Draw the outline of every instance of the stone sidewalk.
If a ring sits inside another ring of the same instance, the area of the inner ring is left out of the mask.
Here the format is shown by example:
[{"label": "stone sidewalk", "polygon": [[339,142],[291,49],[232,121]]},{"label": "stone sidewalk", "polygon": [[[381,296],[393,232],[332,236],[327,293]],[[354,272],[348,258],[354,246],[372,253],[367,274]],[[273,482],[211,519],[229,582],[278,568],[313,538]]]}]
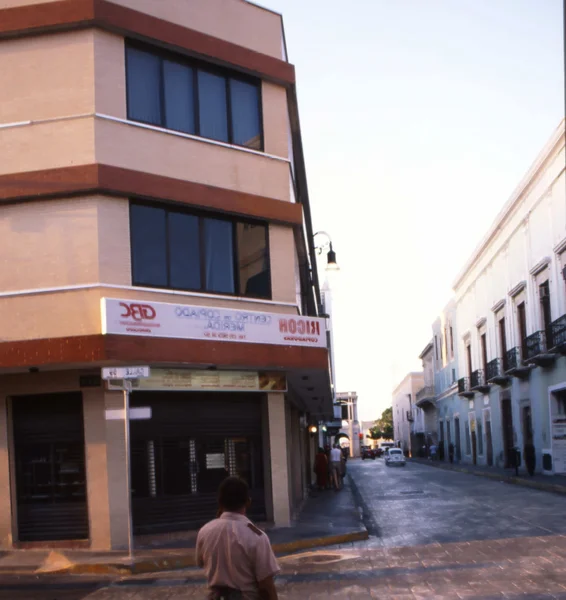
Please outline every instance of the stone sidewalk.
[{"label": "stone sidewalk", "polygon": [[[115,552],[102,553],[77,550],[71,551],[59,550],[55,551],[19,550],[0,552],[0,573],[17,573],[22,574],[55,573],[106,575],[121,575],[147,573],[195,567],[195,552],[196,532],[187,532],[186,535],[156,538],[152,544],[148,538],[143,538],[141,546],[138,539],[133,561],[125,553]],[[357,505],[350,478],[346,477],[341,492],[327,491],[312,491],[291,527],[281,528],[263,526],[277,555],[281,555],[317,547],[366,540],[369,534],[362,521],[360,509]]]},{"label": "stone sidewalk", "polygon": [[466,473],[474,475],[521,486],[555,493],[566,494],[566,476],[560,475],[550,475],[536,474],[531,477],[523,470],[519,469],[519,475],[516,475],[514,469],[505,469],[480,465],[476,465],[461,463],[450,463],[446,461],[433,460],[421,458],[411,458],[410,461],[415,463],[457,472]]}]

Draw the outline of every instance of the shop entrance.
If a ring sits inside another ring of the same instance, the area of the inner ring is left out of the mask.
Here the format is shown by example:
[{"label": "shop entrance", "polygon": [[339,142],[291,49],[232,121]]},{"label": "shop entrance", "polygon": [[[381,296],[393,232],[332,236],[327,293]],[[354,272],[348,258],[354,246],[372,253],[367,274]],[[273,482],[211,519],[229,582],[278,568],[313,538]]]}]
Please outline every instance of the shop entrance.
[{"label": "shop entrance", "polygon": [[249,483],[252,502],[249,513],[251,519],[266,520],[261,421],[261,401],[264,397],[259,394],[168,392],[133,392],[131,399],[132,407],[149,406],[152,410],[152,419],[131,422],[132,509],[135,534],[146,534],[198,528],[215,516],[217,492],[220,483],[229,475],[238,475]]},{"label": "shop entrance", "polygon": [[12,397],[12,411],[14,438],[18,536],[18,541],[48,541],[88,539],[89,533],[87,504],[82,397],[79,393]]}]

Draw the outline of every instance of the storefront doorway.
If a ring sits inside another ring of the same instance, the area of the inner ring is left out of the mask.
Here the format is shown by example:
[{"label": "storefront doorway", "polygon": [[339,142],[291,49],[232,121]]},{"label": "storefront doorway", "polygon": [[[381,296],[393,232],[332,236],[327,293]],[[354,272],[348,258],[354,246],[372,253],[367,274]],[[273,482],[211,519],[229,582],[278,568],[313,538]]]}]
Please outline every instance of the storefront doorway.
[{"label": "storefront doorway", "polygon": [[18,541],[51,541],[88,539],[89,533],[87,505],[82,397],[81,393],[70,393],[17,397],[11,399],[14,438]]},{"label": "storefront doorway", "polygon": [[501,411],[503,440],[505,461],[505,468],[509,468],[514,466],[514,444],[513,425],[511,401],[511,398],[501,398]]},{"label": "storefront doorway", "polygon": [[215,516],[217,491],[221,481],[230,475],[237,475],[245,479],[250,487],[252,503],[249,513],[254,520],[266,520],[266,514],[262,437],[262,394],[174,392],[133,392],[132,407],[151,407],[152,419],[131,421],[132,467],[132,501],[134,534],[147,534],[197,528]]}]

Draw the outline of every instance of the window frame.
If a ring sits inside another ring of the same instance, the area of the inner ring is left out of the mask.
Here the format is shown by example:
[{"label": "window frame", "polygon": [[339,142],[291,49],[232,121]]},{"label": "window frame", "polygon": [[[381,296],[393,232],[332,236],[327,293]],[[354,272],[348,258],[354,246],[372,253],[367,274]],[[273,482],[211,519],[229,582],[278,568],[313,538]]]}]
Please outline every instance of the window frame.
[{"label": "window frame", "polygon": [[[180,133],[184,135],[198,137],[215,143],[233,146],[251,151],[265,153],[264,117],[263,110],[263,91],[262,80],[238,71],[222,67],[179,53],[174,52],[135,40],[126,37],[124,46],[125,66],[126,107],[127,120],[129,121]],[[160,126],[143,120],[131,118],[129,109],[130,101],[130,92],[128,82],[128,52],[129,48],[152,54],[160,59],[159,80],[160,110]],[[192,69],[193,101],[195,132],[191,133],[177,129],[170,128],[166,124],[164,65],[165,60],[177,63]],[[200,109],[198,75],[199,70],[224,78],[227,118],[228,142],[200,135]],[[258,149],[234,143],[232,109],[232,102],[230,84],[231,79],[254,85],[258,91],[258,110],[260,145]]]},{"label": "window frame", "polygon": [[[128,210],[130,231],[129,232],[131,271],[132,286],[142,288],[188,292],[193,292],[205,294],[269,301],[273,300],[273,291],[269,222],[265,221],[216,213],[180,206],[174,203],[154,202],[130,197]],[[143,283],[136,283],[134,276],[135,253],[132,241],[132,210],[135,205],[161,209],[165,211],[166,272],[167,287]],[[170,285],[171,277],[169,222],[169,213],[175,213],[193,216],[198,219],[199,242],[199,269],[201,288],[192,288],[178,287]],[[266,260],[269,271],[269,287],[267,296],[246,295],[240,293],[240,281],[237,227],[238,223],[260,226],[265,227],[266,249]],[[224,221],[231,224],[232,232],[232,260],[234,276],[234,292],[221,292],[208,290],[206,286],[206,242],[204,232],[206,218]]]}]

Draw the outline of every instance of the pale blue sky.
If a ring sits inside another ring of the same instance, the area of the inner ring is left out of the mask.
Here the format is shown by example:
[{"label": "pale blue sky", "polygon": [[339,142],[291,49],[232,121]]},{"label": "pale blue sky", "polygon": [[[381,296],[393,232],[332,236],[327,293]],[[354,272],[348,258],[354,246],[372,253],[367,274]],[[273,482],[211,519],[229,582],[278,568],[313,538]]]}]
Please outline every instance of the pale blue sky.
[{"label": "pale blue sky", "polygon": [[431,336],[431,324],[449,297],[452,281],[564,114],[564,63],[562,0],[263,0],[263,5],[283,13],[290,61],[296,64],[300,112],[315,230],[324,229],[332,236],[341,270],[334,283],[336,364],[339,391],[356,390],[360,395],[362,418],[376,418],[391,401],[392,386],[408,371],[419,367],[418,356]]}]

